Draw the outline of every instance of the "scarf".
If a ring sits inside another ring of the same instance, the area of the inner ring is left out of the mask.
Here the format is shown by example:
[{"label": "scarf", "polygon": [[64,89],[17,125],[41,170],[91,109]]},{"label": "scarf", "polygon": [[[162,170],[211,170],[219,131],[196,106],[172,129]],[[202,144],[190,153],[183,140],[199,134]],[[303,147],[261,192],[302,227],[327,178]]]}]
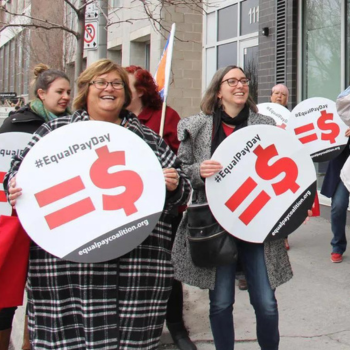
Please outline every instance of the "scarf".
[{"label": "scarf", "polygon": [[223,109],[219,108],[214,111],[213,116],[213,135],[211,147],[211,154],[212,156],[216,149],[226,137],[225,133],[222,126],[222,122],[229,125],[234,125],[235,127],[234,131],[247,126],[247,122],[249,115],[249,108],[246,104],[245,106],[235,118],[230,117]]},{"label": "scarf", "polygon": [[[44,106],[42,102],[42,101],[38,98],[34,100],[29,104],[31,110],[35,113],[41,117],[46,121],[44,122],[48,122],[52,120],[57,118],[58,116],[51,112],[47,110]],[[64,113],[63,113],[59,116],[69,115],[71,114],[69,109],[67,108]]]}]

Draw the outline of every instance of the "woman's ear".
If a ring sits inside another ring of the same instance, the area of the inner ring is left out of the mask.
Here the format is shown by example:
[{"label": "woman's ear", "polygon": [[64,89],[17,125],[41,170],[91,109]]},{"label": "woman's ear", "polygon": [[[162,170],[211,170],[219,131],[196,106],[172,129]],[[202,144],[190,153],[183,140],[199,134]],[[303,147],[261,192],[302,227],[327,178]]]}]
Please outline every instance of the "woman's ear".
[{"label": "woman's ear", "polygon": [[38,89],[37,92],[37,94],[42,101],[46,100],[45,99],[45,94],[46,94],[44,90],[42,89]]}]

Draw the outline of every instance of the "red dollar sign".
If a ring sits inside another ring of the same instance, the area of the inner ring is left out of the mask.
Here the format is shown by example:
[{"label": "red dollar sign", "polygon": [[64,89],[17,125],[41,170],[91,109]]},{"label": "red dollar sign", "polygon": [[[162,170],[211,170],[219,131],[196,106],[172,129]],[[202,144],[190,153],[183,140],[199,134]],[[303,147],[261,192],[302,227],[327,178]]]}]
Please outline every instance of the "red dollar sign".
[{"label": "red dollar sign", "polygon": [[255,166],[257,174],[264,180],[272,180],[280,174],[285,173],[284,178],[279,182],[272,185],[274,191],[277,196],[284,193],[290,189],[294,193],[298,190],[300,186],[296,182],[298,175],[298,168],[295,162],[290,158],[284,157],[278,160],[270,166],[268,163],[274,157],[279,155],[275,146],[276,145],[270,145],[264,149],[260,144],[254,151],[255,155],[258,157]]},{"label": "red dollar sign", "polygon": [[143,190],[143,183],[141,177],[134,171],[125,170],[112,173],[108,172],[109,168],[118,165],[125,165],[125,152],[121,151],[109,152],[108,146],[104,146],[95,150],[99,158],[92,164],[90,171],[90,176],[93,183],[98,187],[104,189],[116,188],[121,186],[125,187],[125,191],[123,193],[116,195],[102,195],[103,201],[103,210],[115,210],[124,209],[125,214],[128,216],[137,212],[137,209],[134,203],[141,197]]},{"label": "red dollar sign", "polygon": [[317,123],[319,129],[325,131],[329,130],[332,132],[328,133],[322,133],[321,136],[321,140],[328,141],[332,144],[336,142],[336,138],[339,134],[340,132],[340,128],[337,123],[332,122],[330,123],[325,123],[328,121],[333,121],[333,114],[331,113],[327,113],[326,110],[322,110],[324,111],[321,111],[321,115],[318,120]]}]

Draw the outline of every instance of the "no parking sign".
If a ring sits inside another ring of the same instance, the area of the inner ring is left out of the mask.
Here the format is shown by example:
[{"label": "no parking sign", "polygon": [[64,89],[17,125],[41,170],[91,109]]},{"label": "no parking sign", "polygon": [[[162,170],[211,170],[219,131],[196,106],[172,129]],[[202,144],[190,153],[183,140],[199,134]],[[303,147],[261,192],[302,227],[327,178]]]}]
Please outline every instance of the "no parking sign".
[{"label": "no parking sign", "polygon": [[97,49],[98,43],[98,30],[99,26],[98,25],[98,21],[91,21],[85,23],[84,42],[84,49],[93,50]]},{"label": "no parking sign", "polygon": [[44,249],[57,257],[78,262],[100,262],[116,258],[127,253],[146,239],[157,223],[163,210],[165,197],[165,181],[159,161],[150,147],[139,137],[125,128],[106,122],[89,121],[76,123],[57,129],[40,140],[30,151],[23,160],[17,176],[17,185],[24,190],[16,203],[17,212],[23,226],[31,238]]}]

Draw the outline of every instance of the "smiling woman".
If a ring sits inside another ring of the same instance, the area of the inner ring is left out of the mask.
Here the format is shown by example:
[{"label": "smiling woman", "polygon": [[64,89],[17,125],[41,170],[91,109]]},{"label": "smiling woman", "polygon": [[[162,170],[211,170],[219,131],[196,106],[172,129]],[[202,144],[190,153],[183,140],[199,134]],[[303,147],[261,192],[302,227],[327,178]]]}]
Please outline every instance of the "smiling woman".
[{"label": "smiling woman", "polygon": [[112,63],[106,64],[107,61],[100,60],[83,72],[79,78],[78,83],[79,90],[77,96],[74,101],[74,107],[77,111],[83,109],[88,112],[90,119],[97,120],[107,121],[119,124],[121,123],[120,112],[131,102],[131,91],[129,87],[128,75],[125,70],[121,67]]},{"label": "smiling woman", "polygon": [[46,124],[38,130],[23,153],[14,159],[12,166],[4,181],[4,187],[8,190],[10,203],[14,206],[22,190],[16,186],[15,176],[23,159],[32,147],[43,137],[53,130],[72,123],[94,120],[116,123],[134,133],[149,145],[163,169],[166,198],[163,212],[155,228],[143,242],[130,252],[119,258],[102,263],[80,264],[57,258],[33,243],[31,247],[28,276],[29,326],[33,348],[54,350],[63,348],[91,350],[104,349],[119,349],[156,350],[162,332],[167,302],[172,287],[173,271],[170,259],[171,243],[171,208],[187,203],[190,192],[190,183],[180,168],[180,164],[175,155],[161,138],[145,126],[141,124],[135,115],[125,109],[131,100],[131,92],[128,83],[128,75],[123,68],[109,60],[103,59],[94,63],[85,70],[78,79],[78,93],[73,105],[78,109],[72,116],[60,118]]},{"label": "smiling woman", "polygon": [[[35,99],[25,106],[15,112],[11,112],[8,118],[6,118],[0,129],[0,133],[17,132],[34,133],[43,123],[54,119],[60,116],[70,114],[68,110],[68,105],[70,101],[70,84],[69,79],[64,72],[58,70],[52,69],[43,64],[39,64],[34,69],[34,80],[33,80]],[[7,350],[10,336],[12,322],[16,308],[9,308],[0,310],[0,338],[3,342],[2,344]],[[22,349],[30,349],[29,340],[27,336],[24,340]]]},{"label": "smiling woman", "polygon": [[[273,119],[257,113],[257,108],[249,93],[249,81],[241,68],[234,66],[229,66],[216,72],[201,102],[202,113],[180,120],[178,128],[178,137],[181,142],[179,147],[178,156],[182,163],[184,171],[190,179],[194,189],[193,198],[197,205],[207,203],[205,188],[205,181],[223,168],[219,162],[210,159],[214,152],[224,139],[238,130],[256,124],[275,124]],[[250,243],[236,238],[239,260],[243,266],[248,285],[251,303],[255,310],[257,321],[257,336],[259,344],[262,350],[278,350],[279,342],[278,317],[277,302],[275,296],[275,288],[293,277],[283,239],[261,244]],[[235,290],[235,276],[237,272],[237,264],[233,263],[215,268],[202,268],[194,265],[190,253],[188,218],[187,212],[179,226],[173,249],[173,259],[175,271],[175,278],[189,284],[209,289],[210,309],[210,321],[216,350],[234,350],[234,341],[233,309]],[[242,181],[237,177],[236,181]]]}]

